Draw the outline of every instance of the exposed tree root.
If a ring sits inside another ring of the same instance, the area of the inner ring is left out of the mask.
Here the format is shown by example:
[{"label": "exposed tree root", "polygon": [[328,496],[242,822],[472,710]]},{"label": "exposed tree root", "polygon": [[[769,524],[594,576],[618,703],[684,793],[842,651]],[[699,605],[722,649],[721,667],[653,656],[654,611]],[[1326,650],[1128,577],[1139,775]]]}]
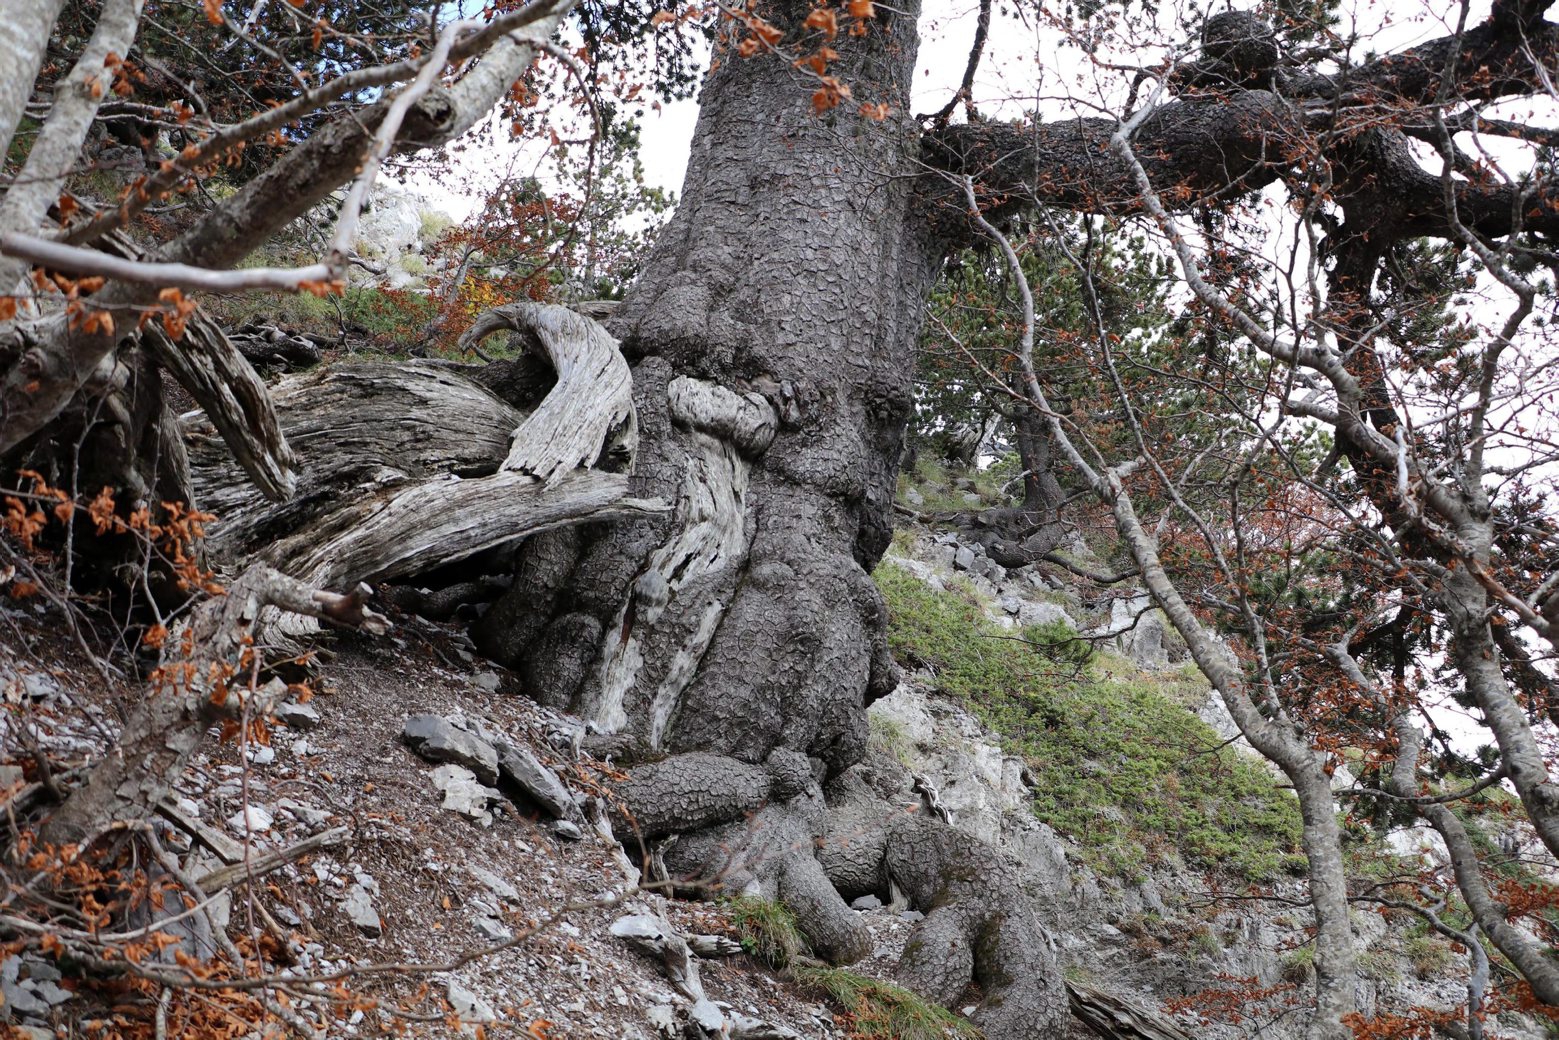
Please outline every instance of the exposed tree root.
[{"label": "exposed tree root", "polygon": [[778,899],[793,911],[815,952],[835,963],[850,963],[868,952],[868,935],[845,899],[868,892],[886,895],[895,886],[925,916],[911,935],[898,969],[900,983],[943,1005],[954,1005],[975,982],[983,993],[973,1020],[990,1040],[1015,1040],[1048,1033],[1066,1014],[1067,1001],[1050,942],[1029,905],[1015,868],[999,851],[913,807],[917,798],[902,781],[872,775],[864,766],[850,770],[829,784],[827,803],[804,756],[781,749],[761,766],[713,755],[686,754],[634,769],[617,791],[623,802],[619,818],[649,843],[661,839],[660,856],[672,880],[712,883],[722,889]]}]

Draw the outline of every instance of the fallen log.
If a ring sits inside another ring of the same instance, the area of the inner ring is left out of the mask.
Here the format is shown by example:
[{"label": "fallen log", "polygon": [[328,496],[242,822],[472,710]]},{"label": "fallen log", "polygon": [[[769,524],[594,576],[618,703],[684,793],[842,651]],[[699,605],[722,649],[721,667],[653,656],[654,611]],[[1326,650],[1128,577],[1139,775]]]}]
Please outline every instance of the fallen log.
[{"label": "fallen log", "polygon": [[[283,378],[270,394],[286,440],[304,461],[293,497],[283,502],[271,501],[230,458],[209,419],[196,412],[185,417],[192,477],[199,505],[219,518],[208,527],[207,549],[214,560],[234,567],[253,558],[306,583],[330,587],[413,577],[494,547],[562,526],[665,512],[669,505],[631,497],[629,472],[637,439],[630,372],[613,339],[596,322],[561,307],[524,303],[501,307],[479,317],[468,338],[507,328],[519,332],[553,369],[557,378],[544,387],[535,379],[535,363],[481,371],[434,361],[352,363]],[[478,374],[517,396],[545,389],[541,400],[504,400],[476,380]],[[312,626],[280,621],[272,610],[265,623],[282,635],[301,635]]]},{"label": "fallen log", "polygon": [[1071,1014],[1104,1040],[1191,1040],[1189,1035],[1162,1016],[1114,995],[1079,982],[1067,981],[1066,986]]}]

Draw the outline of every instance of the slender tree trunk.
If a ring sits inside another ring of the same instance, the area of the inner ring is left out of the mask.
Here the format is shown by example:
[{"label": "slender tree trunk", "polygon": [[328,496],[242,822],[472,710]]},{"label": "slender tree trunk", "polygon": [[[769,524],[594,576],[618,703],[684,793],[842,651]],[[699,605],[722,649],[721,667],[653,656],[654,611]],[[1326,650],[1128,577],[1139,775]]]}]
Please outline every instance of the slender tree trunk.
[{"label": "slender tree trunk", "polygon": [[20,0],[19,4],[7,4],[6,16],[0,23],[0,156],[8,152],[44,57],[53,25],[64,5],[64,0]]},{"label": "slender tree trunk", "polygon": [[[1023,472],[1024,490],[1022,509],[1026,513],[1035,515],[1036,522],[1055,522],[1064,494],[1053,470],[1051,438],[1045,418],[1026,401],[1021,400],[1013,406],[1012,415],[1014,438]],[[1017,389],[1021,394],[1021,385]]]}]

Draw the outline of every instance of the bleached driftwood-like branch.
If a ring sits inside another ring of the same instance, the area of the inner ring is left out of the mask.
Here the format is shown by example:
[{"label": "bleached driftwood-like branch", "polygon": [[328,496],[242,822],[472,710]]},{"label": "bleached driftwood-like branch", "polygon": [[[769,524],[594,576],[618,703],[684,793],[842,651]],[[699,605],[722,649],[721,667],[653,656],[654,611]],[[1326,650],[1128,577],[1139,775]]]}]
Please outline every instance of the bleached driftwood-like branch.
[{"label": "bleached driftwood-like branch", "polygon": [[[291,497],[296,487],[296,458],[282,431],[269,391],[252,366],[219,325],[197,308],[184,317],[182,334],[176,341],[161,321],[148,322],[139,333],[159,361],[201,407],[246,475],[266,498],[279,502]],[[103,247],[125,263],[138,262],[142,254],[138,246],[124,233],[114,232],[105,237]]]},{"label": "bleached driftwood-like branch", "polygon": [[636,445],[637,427],[632,403],[632,374],[614,339],[596,322],[565,307],[522,301],[489,310],[480,316],[458,342],[461,347],[473,346],[492,333],[505,330],[518,332],[548,359],[558,376],[557,386],[514,433],[511,449],[502,470],[530,473],[551,484],[578,466],[593,466],[613,447],[631,452]]},{"label": "bleached driftwood-like branch", "polygon": [[528,417],[448,366],[430,362],[354,365],[283,380],[272,396],[288,435],[310,462],[295,500],[277,505],[260,501],[192,422],[195,483],[203,506],[219,514],[209,545],[218,557],[236,561],[253,554],[284,573],[323,586],[412,576],[519,538],[569,524],[666,511],[667,504],[630,498],[627,474],[582,468],[632,443],[636,422],[631,395],[631,375],[612,338],[595,322],[562,308],[521,303],[480,319],[476,329],[510,328],[528,334],[558,369],[558,380]]},{"label": "bleached driftwood-like branch", "polygon": [[421,573],[517,538],[571,524],[664,512],[665,504],[630,497],[627,475],[575,470],[548,486],[530,474],[503,472],[477,479],[433,478],[364,497],[333,512],[326,520],[278,543],[264,556],[278,567],[322,584],[333,584],[344,580],[379,581]]}]

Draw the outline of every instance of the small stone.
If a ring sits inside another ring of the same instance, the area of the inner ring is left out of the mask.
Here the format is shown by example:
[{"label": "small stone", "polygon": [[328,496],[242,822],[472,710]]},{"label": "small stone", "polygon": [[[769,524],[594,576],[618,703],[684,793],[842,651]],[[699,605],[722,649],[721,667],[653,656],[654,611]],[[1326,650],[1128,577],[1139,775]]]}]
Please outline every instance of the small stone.
[{"label": "small stone", "polygon": [[478,865],[468,865],[466,869],[469,874],[495,895],[501,899],[511,903],[518,903],[521,899],[518,891],[511,883],[489,870]]},{"label": "small stone", "polygon": [[1004,612],[1010,615],[1016,616],[1021,613],[1022,603],[1018,597],[1014,596],[1003,596],[1000,601],[1000,606]]},{"label": "small stone", "polygon": [[327,823],[334,815],[330,812],[307,804],[291,798],[282,798],[277,803],[277,807],[290,813],[296,818],[312,827],[318,827]]},{"label": "small stone", "polygon": [[924,919],[924,914],[918,911],[912,910],[906,910],[899,913],[899,918],[904,921],[912,923],[920,921]]},{"label": "small stone", "polygon": [[477,933],[492,942],[504,942],[513,938],[515,934],[499,920],[489,916],[483,916],[475,919],[473,926]]},{"label": "small stone", "polygon": [[268,746],[260,746],[251,750],[248,755],[249,761],[256,765],[263,766],[272,764],[276,756],[275,750]]},{"label": "small stone", "polygon": [[490,786],[498,781],[498,753],[491,745],[436,715],[426,714],[411,717],[406,723],[403,732],[403,740],[421,757],[436,762],[452,762],[469,769],[482,784]]},{"label": "small stone", "polygon": [[489,693],[496,693],[501,685],[501,677],[494,671],[484,671],[473,676],[471,683],[479,689]]},{"label": "small stone", "polygon": [[57,695],[61,688],[59,682],[50,675],[45,673],[29,671],[13,671],[8,668],[0,672],[0,689],[38,701],[45,701]]},{"label": "small stone", "polygon": [[491,826],[492,816],[488,808],[489,803],[501,797],[500,792],[479,782],[475,774],[461,765],[446,763],[434,769],[432,776],[433,783],[444,795],[442,807],[465,815],[487,826]]},{"label": "small stone", "polygon": [[925,506],[925,500],[923,495],[915,488],[910,488],[905,491],[904,497],[907,504],[914,508],[919,508]]},{"label": "small stone", "polygon": [[73,993],[58,986],[55,982],[46,980],[33,980],[31,987],[32,991],[39,1000],[52,1007],[72,999]]},{"label": "small stone", "polygon": [[318,726],[322,720],[320,713],[312,705],[293,701],[288,701],[279,705],[275,710],[276,719],[291,729],[298,730],[309,730]]},{"label": "small stone", "polygon": [[674,1010],[670,1005],[658,1004],[653,1007],[645,1014],[650,1025],[660,1034],[667,1037],[674,1037],[680,1035]]},{"label": "small stone", "polygon": [[497,1021],[497,1014],[489,1004],[455,980],[450,980],[446,993],[449,1002],[456,1015],[466,1024],[473,1025],[492,1023]]},{"label": "small stone", "polygon": [[366,935],[371,938],[378,938],[382,933],[382,922],[373,904],[369,892],[360,885],[354,884],[347,889],[346,898],[341,902],[341,907],[351,921]]},{"label": "small stone", "polygon": [[0,765],[0,791],[6,791],[24,782],[24,772],[22,768],[14,765]]},{"label": "small stone", "polygon": [[270,830],[274,821],[272,814],[266,808],[259,806],[250,806],[226,819],[226,824],[232,830],[238,833],[263,833]]},{"label": "small stone", "polygon": [[689,1024],[701,1031],[701,1035],[713,1037],[728,1035],[724,1013],[711,1001],[705,998],[696,1001],[689,1011]]},{"label": "small stone", "polygon": [[953,563],[955,569],[967,571],[973,567],[976,557],[972,549],[966,546],[960,546],[955,553]]},{"label": "small stone", "polygon": [[963,502],[967,505],[975,506],[981,504],[982,500],[981,495],[972,491],[961,496]]},{"label": "small stone", "polygon": [[559,838],[570,841],[580,841],[583,837],[583,833],[580,827],[571,821],[564,819],[559,819],[553,823],[552,830]]},{"label": "small stone", "polygon": [[970,569],[994,583],[999,583],[1005,580],[1007,576],[1006,569],[989,558],[982,555]]},{"label": "small stone", "polygon": [[883,905],[879,897],[873,894],[867,894],[859,897],[852,901],[850,905],[854,909],[864,911],[878,909]]},{"label": "small stone", "polygon": [[1019,613],[1019,621],[1023,626],[1062,624],[1076,631],[1079,627],[1063,606],[1055,603],[1040,601],[1022,602]]}]

